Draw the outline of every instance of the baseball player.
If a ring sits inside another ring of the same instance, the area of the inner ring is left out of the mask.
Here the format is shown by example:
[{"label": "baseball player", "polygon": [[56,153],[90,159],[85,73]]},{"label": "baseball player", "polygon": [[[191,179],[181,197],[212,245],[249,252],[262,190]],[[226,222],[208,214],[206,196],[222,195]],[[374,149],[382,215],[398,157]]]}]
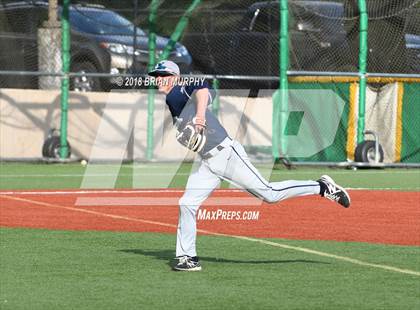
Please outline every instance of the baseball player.
[{"label": "baseball player", "polygon": [[160,61],[148,75],[155,76],[159,91],[166,94],[166,103],[170,111],[177,130],[176,138],[184,146],[197,153],[201,158],[200,164],[191,174],[188,179],[185,191],[179,202],[180,207],[176,246],[176,256],[178,263],[174,266],[174,270],[181,271],[200,271],[201,267],[196,251],[196,214],[199,207],[219,185],[222,180],[226,180],[268,203],[274,203],[289,198],[308,195],[319,195],[336,202],[346,208],[350,206],[350,198],[345,189],[335,183],[330,177],[325,175],[316,181],[295,181],[269,182],[263,178],[256,168],[251,163],[242,145],[237,141],[232,139],[217,119],[208,108],[216,93],[205,81],[198,84],[180,85],[176,83],[180,77],[179,67],[173,61]]}]

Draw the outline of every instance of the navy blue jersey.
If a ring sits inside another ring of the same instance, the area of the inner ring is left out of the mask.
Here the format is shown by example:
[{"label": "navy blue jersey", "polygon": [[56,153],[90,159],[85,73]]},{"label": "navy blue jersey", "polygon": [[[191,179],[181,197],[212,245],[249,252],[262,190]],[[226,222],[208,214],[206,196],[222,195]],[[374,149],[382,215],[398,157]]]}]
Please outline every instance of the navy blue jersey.
[{"label": "navy blue jersey", "polygon": [[209,103],[210,105],[215,95],[215,90],[210,87],[206,81],[202,83],[197,83],[197,85],[192,85],[194,84],[182,86],[177,85],[173,87],[171,91],[167,94],[166,99],[166,103],[168,106],[173,118],[179,117],[186,104],[190,99],[195,91],[199,89],[208,88],[210,93]]},{"label": "navy blue jersey", "polygon": [[[172,115],[174,122],[181,132],[182,128],[192,121],[196,114],[196,101],[194,92],[200,89],[207,88],[209,89],[209,105],[210,105],[216,94],[214,89],[210,88],[207,82],[196,85],[174,86],[170,92],[166,95],[166,102]],[[218,145],[228,136],[226,131],[209,109],[206,109],[206,136],[207,138],[206,143],[200,153],[202,155]]]}]

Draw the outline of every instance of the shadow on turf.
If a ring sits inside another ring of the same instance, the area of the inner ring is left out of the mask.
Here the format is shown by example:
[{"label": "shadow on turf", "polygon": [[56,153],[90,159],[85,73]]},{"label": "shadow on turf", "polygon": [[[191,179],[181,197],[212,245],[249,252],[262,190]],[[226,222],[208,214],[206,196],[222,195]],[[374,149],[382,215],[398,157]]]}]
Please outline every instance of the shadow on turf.
[{"label": "shadow on turf", "polygon": [[[300,259],[292,260],[239,260],[219,258],[202,256],[199,257],[201,261],[223,263],[229,263],[252,264],[272,264],[293,263],[316,264],[331,264],[326,262],[311,260]],[[153,257],[160,260],[168,260],[168,265],[172,267],[174,263],[174,250],[165,250],[157,251],[153,250],[133,249],[124,249],[119,251],[123,252],[140,255]]]}]

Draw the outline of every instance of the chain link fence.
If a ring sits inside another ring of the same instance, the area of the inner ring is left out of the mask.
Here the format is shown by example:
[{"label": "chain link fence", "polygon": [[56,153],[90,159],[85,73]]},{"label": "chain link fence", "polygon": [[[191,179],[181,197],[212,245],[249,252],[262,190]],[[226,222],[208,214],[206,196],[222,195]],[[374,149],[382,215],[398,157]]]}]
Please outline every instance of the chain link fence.
[{"label": "chain link fence", "polygon": [[[276,1],[261,2],[249,1],[202,1],[191,17],[188,26],[169,58],[179,63],[183,73],[193,73],[229,75],[264,76],[277,77],[279,73],[279,7]],[[112,74],[145,74],[149,57],[147,41],[148,18],[150,1],[104,1],[73,1],[70,9],[72,72]],[[295,71],[358,72],[358,38],[359,16],[356,0],[327,1],[289,0],[289,7],[289,69]],[[1,1],[0,6],[0,66],[0,71],[16,71],[35,72],[39,75],[60,72],[60,63],[58,45],[51,44],[60,40],[60,36],[45,32],[45,23],[48,19],[48,1]],[[420,69],[420,0],[389,0],[383,1],[367,0],[369,23],[368,43],[369,47],[368,62],[368,72],[385,73],[418,73]],[[189,1],[177,1],[177,5],[168,1],[162,1],[158,10],[157,23],[157,54],[161,53],[178,21],[189,5]],[[56,85],[57,78],[44,85],[36,75],[6,75],[2,73],[0,87],[29,88],[48,88],[48,84]],[[84,75],[73,78],[71,87],[76,90],[91,91],[109,90],[112,86],[112,78]],[[221,87],[242,88],[257,86],[273,88],[277,87],[277,82],[256,83],[243,80],[221,82]],[[45,62],[53,62],[57,65],[47,66]]]},{"label": "chain link fence", "polygon": [[[221,89],[277,89],[279,76],[280,30],[279,1],[267,1],[233,0],[229,1],[203,1],[192,13],[179,41],[169,55],[169,59],[178,63],[183,74],[217,75]],[[357,0],[316,1],[306,0],[289,0],[289,74],[294,76],[290,81],[290,88],[301,90],[330,90],[346,103],[333,144],[325,150],[305,159],[312,161],[337,161],[354,160],[354,146],[352,139],[357,108],[357,85],[360,17]],[[119,1],[95,0],[91,1],[72,1],[69,14],[71,30],[71,46],[70,89],[81,92],[106,91],[122,87],[117,82],[117,77],[146,75],[149,58],[148,34],[150,9],[152,1],[123,0]],[[0,89],[14,88],[21,89],[59,89],[61,78],[61,52],[59,22],[50,24],[48,10],[49,1],[0,1]],[[420,0],[366,0],[369,19],[367,72],[373,74],[420,74]],[[180,19],[191,4],[191,0],[160,1],[156,21],[156,59],[161,55]],[[415,128],[416,121],[405,121],[408,116],[404,112],[417,103],[418,85],[412,84],[405,88],[405,97],[399,101],[398,97],[402,87],[395,88],[395,102],[406,102],[400,113],[395,108],[395,119],[404,119],[403,123]],[[344,72],[355,77],[352,81],[332,79],[325,81],[295,78],[296,75],[320,74],[330,76],[339,75]],[[399,156],[387,155],[393,161],[408,159],[413,162],[418,161],[418,146],[404,146]],[[392,151],[397,144],[412,143],[415,130],[407,129],[400,140],[392,140]],[[385,81],[378,80],[369,84],[379,102]],[[61,1],[58,1],[57,16],[61,16]],[[395,136],[396,124],[389,134]],[[257,92],[251,92],[250,97],[256,96]]]}]

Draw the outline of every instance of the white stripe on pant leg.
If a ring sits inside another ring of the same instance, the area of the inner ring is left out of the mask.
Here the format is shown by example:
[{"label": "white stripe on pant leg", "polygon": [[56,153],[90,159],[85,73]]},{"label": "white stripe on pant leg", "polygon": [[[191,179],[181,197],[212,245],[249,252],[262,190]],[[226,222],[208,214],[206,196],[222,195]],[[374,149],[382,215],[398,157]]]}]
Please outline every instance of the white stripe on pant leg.
[{"label": "white stripe on pant leg", "polygon": [[318,182],[310,180],[306,181],[299,181],[290,180],[286,181],[269,183],[272,189],[271,192],[273,201],[270,202],[275,202],[295,197],[305,196],[310,195],[316,195],[320,194],[320,186]]}]

